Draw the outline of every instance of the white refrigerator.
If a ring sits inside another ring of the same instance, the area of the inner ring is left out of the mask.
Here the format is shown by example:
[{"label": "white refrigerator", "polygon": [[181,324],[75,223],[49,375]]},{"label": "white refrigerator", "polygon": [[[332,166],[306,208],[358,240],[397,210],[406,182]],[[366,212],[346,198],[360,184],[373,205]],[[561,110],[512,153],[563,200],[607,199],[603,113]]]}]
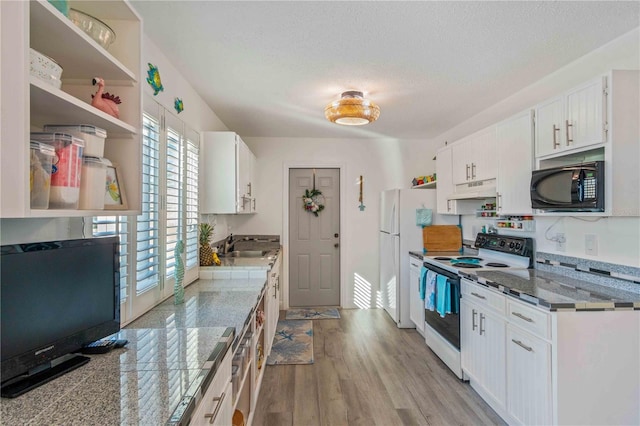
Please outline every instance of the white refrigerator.
[{"label": "white refrigerator", "polygon": [[394,189],[381,192],[380,209],[381,214],[379,236],[379,277],[381,302],[382,306],[395,322],[399,328],[416,328],[410,317],[410,290],[409,251],[423,252],[422,227],[416,225],[416,209],[427,208],[432,210],[432,225],[458,225],[458,215],[438,215],[436,205],[436,189]]}]

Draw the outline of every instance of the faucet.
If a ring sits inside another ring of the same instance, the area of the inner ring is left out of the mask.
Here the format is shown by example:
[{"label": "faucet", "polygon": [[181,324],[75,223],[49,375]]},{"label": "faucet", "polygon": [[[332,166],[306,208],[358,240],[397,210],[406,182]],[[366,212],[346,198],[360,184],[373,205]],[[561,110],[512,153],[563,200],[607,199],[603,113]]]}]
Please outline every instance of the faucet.
[{"label": "faucet", "polygon": [[233,238],[233,234],[231,234],[225,241],[224,246],[223,253],[226,254],[233,248],[234,243]]}]

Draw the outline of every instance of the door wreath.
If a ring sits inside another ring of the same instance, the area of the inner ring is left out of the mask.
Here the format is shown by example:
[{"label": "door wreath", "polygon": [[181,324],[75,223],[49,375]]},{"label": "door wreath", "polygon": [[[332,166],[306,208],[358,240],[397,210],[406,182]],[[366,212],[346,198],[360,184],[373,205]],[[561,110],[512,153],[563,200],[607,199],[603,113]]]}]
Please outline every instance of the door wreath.
[{"label": "door wreath", "polygon": [[305,190],[305,193],[303,197],[303,208],[307,211],[313,213],[317,217],[319,212],[323,210],[325,206],[321,203],[324,201],[324,197],[322,194],[322,192],[314,188],[310,190],[309,189]]}]

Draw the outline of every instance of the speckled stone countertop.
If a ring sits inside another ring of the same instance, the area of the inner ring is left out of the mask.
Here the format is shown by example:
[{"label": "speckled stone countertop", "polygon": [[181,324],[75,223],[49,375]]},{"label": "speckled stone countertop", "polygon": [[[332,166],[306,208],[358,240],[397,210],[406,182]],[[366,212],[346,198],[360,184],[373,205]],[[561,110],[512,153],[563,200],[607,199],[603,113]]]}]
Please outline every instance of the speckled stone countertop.
[{"label": "speckled stone countertop", "polygon": [[575,311],[592,310],[596,311],[620,309],[631,309],[640,310],[640,294],[600,285],[549,272],[532,269],[514,270],[505,271],[481,271],[463,272],[462,275],[481,284],[495,288],[504,293],[539,306],[550,311],[571,310]]},{"label": "speckled stone countertop", "polygon": [[235,279],[231,280],[199,280],[185,288],[185,303],[176,306],[170,298],[121,330],[118,337],[130,340],[126,347],[101,355],[89,355],[91,362],[44,385],[14,399],[0,398],[0,424],[5,425],[34,425],[45,424],[86,425],[134,425],[142,424],[157,425],[166,424],[181,405],[194,407],[203,383],[207,385],[217,366],[214,361],[220,357],[220,343],[226,347],[237,344],[242,330],[248,323],[266,283],[265,279]]}]

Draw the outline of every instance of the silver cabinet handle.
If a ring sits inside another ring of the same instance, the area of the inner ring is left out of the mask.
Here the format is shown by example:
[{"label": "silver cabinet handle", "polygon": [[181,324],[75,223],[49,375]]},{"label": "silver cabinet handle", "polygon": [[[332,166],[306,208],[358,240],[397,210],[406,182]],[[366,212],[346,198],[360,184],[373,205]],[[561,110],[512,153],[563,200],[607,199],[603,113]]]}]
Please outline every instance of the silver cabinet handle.
[{"label": "silver cabinet handle", "polygon": [[559,141],[558,143],[556,132],[559,132],[560,128],[553,124],[553,148],[554,150],[561,145],[560,144]]},{"label": "silver cabinet handle", "polygon": [[574,125],[570,123],[569,120],[565,120],[566,139],[566,146],[570,146],[570,143],[574,142],[572,141],[574,140],[570,138],[569,132],[569,128],[572,128],[573,126]]},{"label": "silver cabinet handle", "polygon": [[475,163],[472,163],[471,168],[471,178],[474,179],[476,178],[476,167]]},{"label": "silver cabinet handle", "polygon": [[521,341],[513,339],[511,339],[513,343],[514,343],[521,347],[530,352],[533,352],[533,350],[531,347],[524,345]]},{"label": "silver cabinet handle", "polygon": [[480,315],[479,328],[479,334],[482,335],[485,331],[483,327],[483,322],[485,318],[486,318],[484,314],[481,313]]},{"label": "silver cabinet handle", "polygon": [[475,320],[477,313],[475,309],[472,309],[472,332],[477,326]]},{"label": "silver cabinet handle", "polygon": [[497,197],[497,210],[502,210],[502,205],[501,201],[502,197],[502,194],[498,193],[496,193]]},{"label": "silver cabinet handle", "polygon": [[533,319],[527,317],[517,312],[512,312],[512,316],[513,315],[526,321],[532,323],[534,322]]},{"label": "silver cabinet handle", "polygon": [[466,180],[469,180],[470,178],[470,165],[468,164],[466,164]]},{"label": "silver cabinet handle", "polygon": [[213,398],[213,402],[217,402],[217,403],[216,407],[213,413],[209,414],[205,414],[204,417],[209,419],[209,423],[212,424],[214,423],[216,417],[222,406],[223,401],[225,397],[226,392],[223,392],[220,397],[217,397]]},{"label": "silver cabinet handle", "polygon": [[481,295],[474,292],[471,293],[471,294],[476,297],[484,300],[485,298],[486,300],[486,297]]},{"label": "silver cabinet handle", "polygon": [[447,200],[447,211],[451,211],[451,200]]}]

